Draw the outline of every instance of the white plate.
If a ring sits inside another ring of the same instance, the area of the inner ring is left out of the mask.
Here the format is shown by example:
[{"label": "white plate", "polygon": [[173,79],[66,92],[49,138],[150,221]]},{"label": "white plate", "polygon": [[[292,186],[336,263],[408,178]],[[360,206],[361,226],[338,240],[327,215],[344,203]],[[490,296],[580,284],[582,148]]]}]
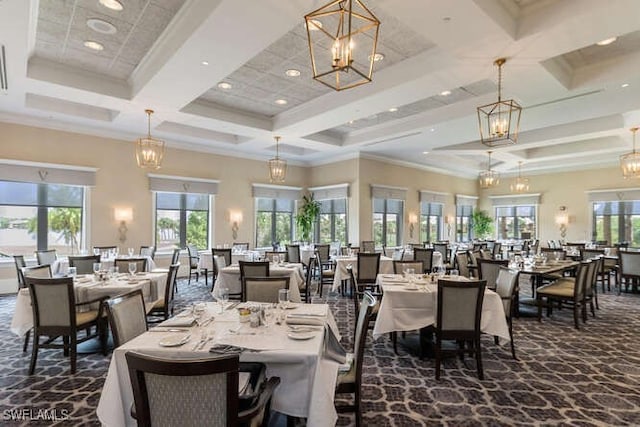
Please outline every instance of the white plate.
[{"label": "white plate", "polygon": [[314,338],[317,334],[317,332],[290,332],[286,335],[290,338],[296,340],[308,340]]},{"label": "white plate", "polygon": [[189,341],[191,335],[172,335],[164,338],[159,341],[159,345],[165,347],[173,347],[180,346],[184,344]]}]

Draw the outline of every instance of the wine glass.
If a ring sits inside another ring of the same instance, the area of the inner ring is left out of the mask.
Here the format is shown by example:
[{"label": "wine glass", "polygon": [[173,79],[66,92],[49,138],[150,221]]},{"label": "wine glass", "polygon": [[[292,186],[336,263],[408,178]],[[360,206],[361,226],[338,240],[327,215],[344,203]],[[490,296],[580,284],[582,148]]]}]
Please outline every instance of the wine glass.
[{"label": "wine glass", "polygon": [[130,247],[127,250],[129,258],[133,257],[134,252],[134,248]]},{"label": "wine glass", "polygon": [[94,274],[97,274],[101,269],[101,264],[100,262],[97,262],[93,263],[93,270]]},{"label": "wine glass", "polygon": [[287,289],[280,289],[278,292],[278,298],[279,304],[281,308],[285,308],[288,306],[289,302],[289,290]]},{"label": "wine glass", "polygon": [[133,276],[136,272],[137,267],[137,263],[135,262],[131,262],[129,263],[128,264],[128,270],[131,276]]},{"label": "wine glass", "polygon": [[224,310],[227,303],[229,299],[229,289],[225,287],[218,289],[218,300],[220,303],[220,312],[222,313]]}]

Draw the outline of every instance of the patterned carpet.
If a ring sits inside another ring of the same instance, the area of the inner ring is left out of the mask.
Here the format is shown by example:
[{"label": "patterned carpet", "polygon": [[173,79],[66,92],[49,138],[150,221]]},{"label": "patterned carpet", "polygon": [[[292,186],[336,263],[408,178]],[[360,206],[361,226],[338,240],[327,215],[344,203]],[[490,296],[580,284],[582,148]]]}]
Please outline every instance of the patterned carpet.
[{"label": "patterned carpet", "polygon": [[[363,410],[365,423],[369,426],[472,426],[476,425],[499,426],[562,425],[583,426],[640,426],[640,294],[600,295],[600,309],[579,332],[574,329],[571,310],[554,311],[553,316],[539,323],[533,318],[515,319],[514,331],[518,361],[512,359],[508,347],[495,346],[492,337],[483,337],[484,382],[477,379],[474,361],[454,359],[445,361],[440,382],[434,379],[434,363],[431,359],[419,360],[416,356],[416,335],[409,334],[405,340],[399,339],[399,355],[394,355],[390,340],[385,336],[374,342],[369,337],[365,359]],[[22,353],[22,340],[11,333],[8,326],[14,311],[15,296],[3,296],[0,302],[0,425],[99,425],[95,412],[110,357],[97,354],[79,356],[77,375],[68,376],[69,365],[59,350],[41,350],[35,376],[27,376],[29,353]],[[332,294],[322,299],[330,304],[343,334],[347,348],[351,348],[352,301]],[[194,301],[211,299],[203,283],[181,281],[176,303],[182,307]],[[46,409],[51,416],[53,408],[58,420],[10,421],[10,411],[19,411],[24,416],[38,418]],[[341,416],[338,425],[353,425],[353,417]]]}]

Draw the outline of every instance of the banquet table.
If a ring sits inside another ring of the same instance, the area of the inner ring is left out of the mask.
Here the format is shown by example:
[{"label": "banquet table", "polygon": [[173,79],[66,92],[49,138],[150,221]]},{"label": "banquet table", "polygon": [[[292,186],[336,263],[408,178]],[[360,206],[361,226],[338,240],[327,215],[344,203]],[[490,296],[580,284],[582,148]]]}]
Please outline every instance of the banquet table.
[{"label": "banquet table", "polygon": [[[373,332],[373,337],[377,338],[386,333],[392,332],[418,330],[424,327],[435,324],[437,304],[437,283],[432,282],[430,278],[417,280],[415,286],[409,286],[409,282],[401,275],[389,274],[378,274],[376,283],[381,287],[383,294]],[[481,319],[481,332],[500,337],[509,342],[510,337],[502,301],[499,295],[491,290],[485,289]],[[462,276],[443,276],[448,280],[469,280]]]},{"label": "banquet table", "polygon": [[[303,265],[300,263],[291,263],[283,264],[271,263],[269,267],[269,272],[270,276],[290,276],[289,286],[290,294],[290,300],[296,303],[301,302],[299,289],[304,283]],[[233,264],[219,270],[214,287],[214,297],[217,288],[224,287],[228,288],[231,294],[241,294],[242,288],[240,281],[240,269],[238,264]]]},{"label": "banquet table", "polygon": [[[68,272],[69,265],[69,261],[66,257],[64,258],[57,258],[51,266],[51,271],[54,276],[65,276]],[[153,259],[149,256],[136,256],[135,258],[147,258],[147,272],[151,272],[152,270],[156,269],[156,265]],[[102,258],[101,262],[102,268],[105,270],[109,268],[114,266],[114,262],[115,258]],[[127,257],[122,257],[122,256],[117,259],[127,259]],[[124,271],[119,273],[125,273]]]},{"label": "banquet table", "polygon": [[[340,287],[342,280],[349,280],[349,275],[347,267],[352,264],[354,276],[357,274],[357,256],[339,256],[334,258],[336,265],[334,280],[332,286],[332,291],[337,291]],[[393,263],[393,258],[381,255],[379,273],[386,274],[390,274],[394,272]],[[438,252],[433,252],[433,267],[442,266],[442,255]],[[413,256],[409,259],[403,256],[403,260],[412,260]]]},{"label": "banquet table", "polygon": [[[141,289],[146,302],[153,302],[163,297],[168,273],[146,273],[142,275],[137,275],[132,278],[125,274],[120,274],[118,278],[104,282],[96,281],[93,275],[78,275],[74,283],[76,302],[82,302],[106,296],[111,297],[130,292],[137,289]],[[16,335],[22,336],[33,327],[33,316],[29,288],[23,288],[17,294],[15,310],[10,329]],[[150,309],[153,305],[147,304]]]},{"label": "banquet table", "polygon": [[[318,326],[307,340],[296,340],[289,337],[291,333],[286,324],[278,325],[272,322],[267,326],[251,328],[248,323],[239,323],[238,310],[226,308],[221,315],[218,303],[207,303],[204,317],[215,319],[206,326],[183,328],[184,332],[172,332],[164,328],[165,332],[160,332],[166,322],[115,349],[97,408],[97,416],[104,426],[136,426],[129,413],[133,399],[130,381],[124,353],[133,350],[170,358],[208,356],[211,346],[217,344],[233,345],[253,350],[240,353],[240,362],[260,362],[266,365],[267,377],[276,376],[282,380],[274,392],[271,409],[287,415],[307,418],[307,426],[312,427],[334,426],[337,420],[333,399],[339,363],[324,357],[324,334],[322,326]],[[337,326],[327,304],[296,304],[294,310],[286,310],[287,313],[314,316],[334,331],[338,339]],[[178,347],[162,347],[159,343],[174,334],[190,335],[189,341]],[[201,338],[203,329],[209,339],[200,350],[195,345]],[[169,321],[180,318],[181,314]]]}]

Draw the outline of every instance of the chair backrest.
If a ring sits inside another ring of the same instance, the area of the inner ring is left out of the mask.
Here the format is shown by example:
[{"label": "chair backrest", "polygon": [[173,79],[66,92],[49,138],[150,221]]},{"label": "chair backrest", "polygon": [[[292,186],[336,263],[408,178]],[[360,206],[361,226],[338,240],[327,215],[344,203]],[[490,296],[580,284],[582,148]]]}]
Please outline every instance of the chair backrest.
[{"label": "chair backrest", "polygon": [[147,331],[146,313],[143,295],[141,288],[131,292],[108,299],[105,303],[109,322],[113,337],[115,347],[118,347],[136,337]]},{"label": "chair backrest", "polygon": [[147,257],[143,258],[119,258],[115,259],[114,264],[115,267],[118,267],[118,273],[129,273],[129,263],[136,263],[136,272],[143,272],[147,271]]},{"label": "chair backrest", "polygon": [[456,265],[460,275],[466,277],[470,277],[469,263],[470,263],[469,259],[469,255],[468,251],[461,251],[456,253],[455,258],[455,265]]},{"label": "chair backrest", "polygon": [[496,289],[496,281],[499,273],[500,267],[508,267],[508,260],[489,260],[481,259],[478,260],[479,278],[486,281],[486,287],[490,289]]},{"label": "chair backrest", "polygon": [[265,251],[265,260],[270,262],[274,262],[274,257],[277,256],[279,260],[282,256],[282,259],[287,259],[287,252],[285,251]]},{"label": "chair backrest", "polygon": [[566,258],[566,253],[564,250],[555,248],[541,248],[540,251],[543,254],[547,256],[547,258],[552,259],[565,260]]},{"label": "chair backrest", "polygon": [[375,307],[378,303],[375,297],[370,292],[365,291],[359,304],[359,308],[356,323],[354,330],[354,338],[353,361],[355,369],[355,385],[358,390],[361,386],[362,370],[365,344],[370,321]]},{"label": "chair backrest", "polygon": [[165,302],[165,308],[167,312],[170,312],[172,309],[174,297],[174,292],[176,288],[175,283],[179,271],[180,263],[179,263],[169,265],[169,271],[167,274],[167,278],[165,286],[164,298]]},{"label": "chair backrest", "polygon": [[423,243],[410,243],[410,247],[413,249],[418,248],[425,248],[425,244]]},{"label": "chair backrest", "polygon": [[177,248],[174,248],[173,251],[172,255],[171,264],[175,264],[179,262],[179,260],[181,249]]},{"label": "chair backrest", "polygon": [[199,359],[166,359],[134,352],[125,353],[133,394],[138,426],[143,427],[163,425],[231,427],[238,425],[238,380],[239,358],[238,354]]},{"label": "chair backrest", "polygon": [[357,278],[360,283],[375,283],[379,269],[380,262],[380,258],[381,254],[377,253],[358,253],[357,263],[358,267],[357,272]]},{"label": "chair backrest", "polygon": [[232,248],[236,248],[238,250],[244,251],[248,251],[249,249],[249,243],[247,242],[234,242],[232,246]]},{"label": "chair backrest", "polygon": [[423,266],[422,273],[431,273],[433,265],[433,255],[434,249],[426,248],[413,248],[414,255],[413,260],[422,262]]},{"label": "chair backrest", "polygon": [[54,250],[41,250],[35,251],[37,260],[37,263],[40,265],[47,264],[51,265],[57,260],[57,256],[55,248]]},{"label": "chair backrest", "polygon": [[269,277],[270,268],[269,270],[270,263],[267,261],[239,261],[240,273],[240,278],[241,280],[246,277]]},{"label": "chair backrest", "polygon": [[587,287],[590,287],[590,282],[591,276],[596,267],[595,263],[591,261],[582,261],[578,267],[575,278],[574,292],[573,299],[575,303],[581,302],[584,298],[586,291]]},{"label": "chair backrest", "polygon": [[152,259],[154,259],[155,253],[155,247],[153,246],[140,246],[139,254],[142,258],[142,256],[147,256],[151,258]]},{"label": "chair backrest", "polygon": [[404,255],[405,251],[403,248],[398,248],[394,249],[392,254],[391,257],[394,261],[401,261],[404,259]]},{"label": "chair backrest", "polygon": [[402,274],[408,269],[413,268],[416,274],[422,274],[423,266],[422,262],[418,261],[403,261],[393,260],[394,274]]},{"label": "chair backrest", "polygon": [[190,267],[193,268],[197,268],[199,259],[199,255],[197,246],[193,244],[186,244],[190,261]]},{"label": "chair backrest", "polygon": [[496,292],[501,297],[506,317],[511,317],[515,306],[514,301],[518,287],[519,271],[514,269],[509,269],[505,267],[500,267],[496,282]]},{"label": "chair backrest", "polygon": [[472,251],[477,252],[478,252],[482,249],[486,248],[487,247],[487,243],[485,242],[477,242],[473,243]]},{"label": "chair backrest", "polygon": [[76,267],[77,274],[93,274],[93,263],[100,263],[100,255],[89,255],[85,256],[68,256],[69,263],[69,267]]},{"label": "chair backrest", "polygon": [[449,258],[449,244],[447,243],[434,243],[433,246],[434,251],[440,252],[442,256],[443,263],[447,263],[450,261]]},{"label": "chair backrest", "polygon": [[355,255],[356,254],[360,252],[360,247],[356,246],[348,246],[346,247],[341,247],[341,255],[347,255],[349,254],[349,250],[351,250],[351,253]]},{"label": "chair backrest", "polygon": [[75,295],[73,287],[73,278],[69,277],[57,278],[42,278],[25,275],[25,279],[26,283],[29,288],[31,297],[34,323],[34,327],[38,328],[44,333],[66,332],[76,327],[75,302]]},{"label": "chair backrest", "polygon": [[605,250],[603,249],[589,249],[581,248],[580,251],[581,256],[581,260],[588,260],[600,257],[605,255]]},{"label": "chair backrest", "polygon": [[300,246],[296,244],[294,245],[286,245],[287,259],[288,262],[293,263],[300,263],[301,261],[300,250]]},{"label": "chair backrest", "polygon": [[362,241],[361,246],[361,252],[370,253],[376,252],[375,251],[375,242],[373,241]]},{"label": "chair backrest", "polygon": [[289,289],[290,277],[288,276],[275,276],[273,277],[244,277],[242,280],[242,297],[243,301],[250,301],[270,303],[278,303],[278,291],[281,289]]},{"label": "chair backrest", "polygon": [[26,266],[26,263],[23,255],[15,255],[13,256],[16,269],[17,276],[19,288],[23,288],[26,287],[23,270]]},{"label": "chair backrest", "polygon": [[327,262],[330,258],[330,245],[328,244],[316,244],[315,247],[316,252],[318,253],[319,257],[322,261],[323,262]]},{"label": "chair backrest", "polygon": [[460,281],[438,280],[437,307],[436,334],[440,339],[463,339],[466,337],[470,338],[480,333],[480,322],[482,310],[482,306],[486,284],[486,280],[472,281]]},{"label": "chair backrest", "polygon": [[493,259],[492,251],[489,249],[488,249],[484,248],[486,249],[481,249],[479,252],[479,259],[485,259],[489,260]]},{"label": "chair backrest", "polygon": [[496,242],[493,247],[492,250],[492,255],[494,259],[498,258],[501,255],[502,243],[498,242]]},{"label": "chair backrest", "polygon": [[539,240],[533,239],[529,246],[529,250],[528,254],[531,255],[536,255],[538,252],[539,244]]},{"label": "chair backrest", "polygon": [[39,265],[31,267],[24,268],[23,271],[24,277],[47,278],[52,278],[52,274],[50,265],[47,264],[43,265]]},{"label": "chair backrest", "polygon": [[225,262],[225,266],[230,266],[232,263],[232,249],[229,248],[223,249],[212,248],[212,254],[215,256],[221,256],[224,258]]}]

